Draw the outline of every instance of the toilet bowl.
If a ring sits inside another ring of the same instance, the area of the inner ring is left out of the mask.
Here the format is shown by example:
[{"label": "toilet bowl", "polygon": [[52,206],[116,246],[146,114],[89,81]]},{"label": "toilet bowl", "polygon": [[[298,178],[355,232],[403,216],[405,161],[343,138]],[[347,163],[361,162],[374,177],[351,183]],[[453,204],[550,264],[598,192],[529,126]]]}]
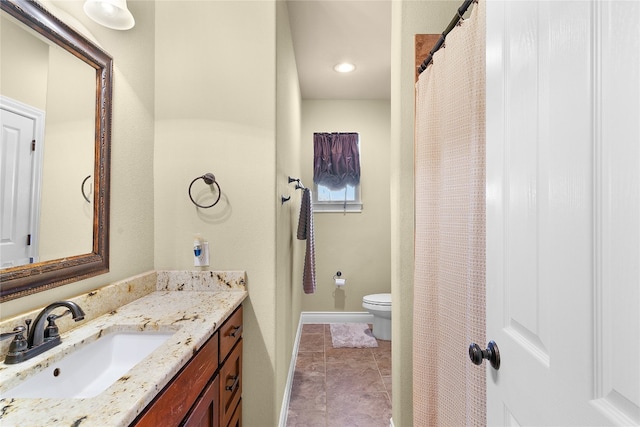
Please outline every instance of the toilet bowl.
[{"label": "toilet bowl", "polygon": [[391,318],[392,310],[390,293],[382,293],[380,294],[373,294],[364,296],[362,306],[374,316],[373,327],[373,334],[377,339],[384,340],[391,340]]}]

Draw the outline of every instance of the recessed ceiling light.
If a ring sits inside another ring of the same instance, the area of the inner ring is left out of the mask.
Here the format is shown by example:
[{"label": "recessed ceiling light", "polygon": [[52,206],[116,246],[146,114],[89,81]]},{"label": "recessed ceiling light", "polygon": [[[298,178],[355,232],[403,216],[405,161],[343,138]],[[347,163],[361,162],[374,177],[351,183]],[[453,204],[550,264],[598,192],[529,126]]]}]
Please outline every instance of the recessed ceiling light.
[{"label": "recessed ceiling light", "polygon": [[355,66],[354,64],[343,62],[345,63],[340,63],[334,66],[334,70],[337,72],[342,73],[348,73],[354,71],[356,67]]}]

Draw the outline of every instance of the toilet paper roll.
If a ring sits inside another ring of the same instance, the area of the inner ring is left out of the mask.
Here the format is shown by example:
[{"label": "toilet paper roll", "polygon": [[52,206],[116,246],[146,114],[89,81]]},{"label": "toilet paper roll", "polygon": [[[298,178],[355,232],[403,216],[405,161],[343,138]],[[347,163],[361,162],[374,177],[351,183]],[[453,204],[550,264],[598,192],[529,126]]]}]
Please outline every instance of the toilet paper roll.
[{"label": "toilet paper roll", "polygon": [[336,278],[335,280],[335,284],[337,287],[341,287],[345,285],[346,279],[340,279]]}]

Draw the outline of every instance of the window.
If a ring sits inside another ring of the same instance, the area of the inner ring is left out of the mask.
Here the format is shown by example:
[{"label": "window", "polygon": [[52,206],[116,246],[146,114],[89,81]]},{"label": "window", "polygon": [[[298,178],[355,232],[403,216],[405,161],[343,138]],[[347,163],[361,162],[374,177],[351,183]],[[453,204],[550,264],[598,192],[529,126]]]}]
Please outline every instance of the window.
[{"label": "window", "polygon": [[320,184],[314,184],[315,190],[313,194],[314,211],[325,212],[359,212],[363,209],[360,197],[360,185],[351,186],[347,184],[346,189],[338,190],[331,190],[327,187]]},{"label": "window", "polygon": [[362,208],[360,189],[359,135],[355,133],[314,133],[314,183],[313,202],[315,211],[326,212],[360,212]]}]

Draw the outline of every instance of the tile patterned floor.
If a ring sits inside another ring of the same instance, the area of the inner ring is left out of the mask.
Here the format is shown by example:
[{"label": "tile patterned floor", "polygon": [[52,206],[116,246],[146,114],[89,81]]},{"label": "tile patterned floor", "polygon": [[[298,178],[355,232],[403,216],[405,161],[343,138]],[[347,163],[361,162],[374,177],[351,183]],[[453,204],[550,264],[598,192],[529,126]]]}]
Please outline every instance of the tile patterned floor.
[{"label": "tile patterned floor", "polygon": [[359,349],[353,348],[332,348],[329,324],[304,324],[301,335],[287,418],[287,427],[388,427],[391,416],[391,342],[378,340],[379,347]]}]

